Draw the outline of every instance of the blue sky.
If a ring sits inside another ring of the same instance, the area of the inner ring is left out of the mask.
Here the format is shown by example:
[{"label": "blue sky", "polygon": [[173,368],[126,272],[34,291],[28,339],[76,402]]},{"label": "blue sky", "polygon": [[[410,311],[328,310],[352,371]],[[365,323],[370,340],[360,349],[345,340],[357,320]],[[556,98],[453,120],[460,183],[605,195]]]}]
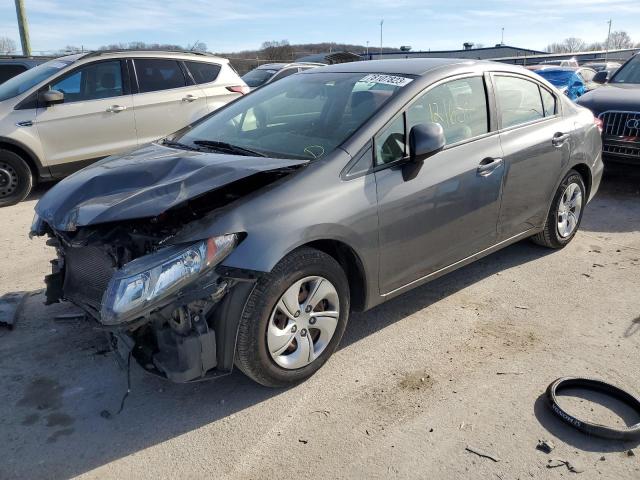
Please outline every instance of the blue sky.
[{"label": "blue sky", "polygon": [[[384,46],[411,45],[414,50],[460,49],[463,42],[470,41],[490,46],[500,41],[500,28],[505,27],[505,44],[542,50],[549,43],[571,36],[580,37],[587,41],[603,40],[607,34],[607,19],[612,18],[614,30],[626,30],[634,40],[640,41],[640,5],[637,0],[444,0],[328,0],[322,1],[268,0],[259,2],[247,0],[24,0],[27,8],[33,51],[50,51],[73,45],[95,48],[105,44],[134,41],[187,44],[199,41],[205,42],[211,51],[224,52],[258,48],[263,41],[287,39],[292,43],[306,43],[326,41],[379,45],[379,20],[384,17]],[[0,0],[0,36],[8,36],[19,41],[13,0]]]}]

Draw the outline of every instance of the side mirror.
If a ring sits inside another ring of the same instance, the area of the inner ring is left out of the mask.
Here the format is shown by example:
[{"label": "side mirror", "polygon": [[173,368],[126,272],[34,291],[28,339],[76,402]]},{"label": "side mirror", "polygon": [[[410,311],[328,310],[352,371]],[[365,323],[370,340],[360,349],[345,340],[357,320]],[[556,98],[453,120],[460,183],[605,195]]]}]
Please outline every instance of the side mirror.
[{"label": "side mirror", "polygon": [[429,122],[429,123],[418,124],[412,127],[409,134],[409,155],[411,163],[421,163],[427,158],[442,150],[446,143],[444,132],[441,124]]},{"label": "side mirror", "polygon": [[609,74],[606,70],[602,70],[604,71],[597,72],[593,78],[592,81],[596,83],[603,84],[607,82],[609,75]]},{"label": "side mirror", "polygon": [[39,96],[40,101],[44,106],[48,106],[63,103],[64,101],[64,93],[56,90],[48,90],[50,91],[41,92]]}]

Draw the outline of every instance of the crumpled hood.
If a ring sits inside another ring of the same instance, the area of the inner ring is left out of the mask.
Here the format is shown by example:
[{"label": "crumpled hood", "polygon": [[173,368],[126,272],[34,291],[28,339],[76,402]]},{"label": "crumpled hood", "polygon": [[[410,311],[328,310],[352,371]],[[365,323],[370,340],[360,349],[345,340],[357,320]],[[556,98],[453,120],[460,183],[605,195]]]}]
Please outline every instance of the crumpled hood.
[{"label": "crumpled hood", "polygon": [[48,191],[37,204],[35,209],[40,218],[56,230],[73,231],[79,226],[156,216],[188,200],[254,174],[305,164],[306,160],[277,159],[186,151],[153,144],[124,156],[108,157],[64,179]]},{"label": "crumpled hood", "polygon": [[580,98],[577,103],[589,109],[596,115],[609,110],[632,111],[640,111],[640,85],[634,84],[606,84],[587,93]]}]

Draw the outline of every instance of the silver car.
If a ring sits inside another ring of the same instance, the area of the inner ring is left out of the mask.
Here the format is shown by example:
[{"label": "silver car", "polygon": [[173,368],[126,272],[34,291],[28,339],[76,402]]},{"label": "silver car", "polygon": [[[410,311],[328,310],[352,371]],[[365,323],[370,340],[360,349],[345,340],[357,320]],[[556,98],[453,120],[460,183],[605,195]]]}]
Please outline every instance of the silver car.
[{"label": "silver car", "polygon": [[526,237],[543,246],[559,249],[568,244],[577,232],[585,206],[598,190],[602,171],[600,126],[589,111],[574,104],[541,78],[519,67],[495,63],[448,59],[370,61],[316,68],[267,86],[224,107],[191,126],[129,155],[108,158],[71,176],[52,188],[37,204],[31,235],[48,235],[58,254],[47,280],[47,302],[70,300],[111,335],[113,347],[126,359],[132,356],[148,371],[182,383],[229,373],[235,364],[247,375],[264,386],[286,386],[306,379],[322,366],[337,348],[352,310],[365,310]]}]

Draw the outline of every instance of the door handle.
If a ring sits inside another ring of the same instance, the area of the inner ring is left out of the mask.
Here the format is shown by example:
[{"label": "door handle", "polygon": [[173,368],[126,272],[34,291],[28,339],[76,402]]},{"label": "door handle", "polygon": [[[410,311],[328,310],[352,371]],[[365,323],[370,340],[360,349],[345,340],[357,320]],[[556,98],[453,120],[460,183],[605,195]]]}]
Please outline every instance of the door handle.
[{"label": "door handle", "polygon": [[112,113],[118,113],[122,111],[126,110],[127,106],[113,105],[106,109],[107,112]]},{"label": "door handle", "polygon": [[482,160],[477,168],[478,175],[483,176],[487,176],[489,175],[503,164],[503,158],[497,158],[489,157]]},{"label": "door handle", "polygon": [[190,94],[189,94],[182,98],[183,103],[184,102],[192,102],[198,99],[198,97]]},{"label": "door handle", "polygon": [[554,135],[552,139],[552,145],[556,147],[560,147],[561,146],[569,139],[570,135],[566,133],[559,132],[555,134]]}]

